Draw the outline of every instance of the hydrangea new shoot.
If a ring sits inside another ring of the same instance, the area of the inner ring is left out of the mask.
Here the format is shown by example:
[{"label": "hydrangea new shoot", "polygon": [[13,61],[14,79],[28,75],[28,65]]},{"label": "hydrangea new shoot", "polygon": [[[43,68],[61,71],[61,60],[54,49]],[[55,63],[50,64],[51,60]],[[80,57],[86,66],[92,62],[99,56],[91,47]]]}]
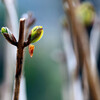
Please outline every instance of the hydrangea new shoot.
[{"label": "hydrangea new shoot", "polygon": [[31,40],[32,42],[30,43],[34,43],[38,41],[42,38],[43,34],[43,27],[41,26],[35,26],[31,31]]}]

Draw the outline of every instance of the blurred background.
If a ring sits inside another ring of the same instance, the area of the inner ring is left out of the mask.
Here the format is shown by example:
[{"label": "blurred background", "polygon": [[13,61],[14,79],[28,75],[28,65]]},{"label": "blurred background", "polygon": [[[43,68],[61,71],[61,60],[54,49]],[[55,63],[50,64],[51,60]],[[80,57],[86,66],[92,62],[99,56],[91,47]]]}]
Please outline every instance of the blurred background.
[{"label": "blurred background", "polygon": [[[22,91],[24,91],[25,92],[20,95],[26,97],[19,100],[76,100],[74,99],[69,99],[70,97],[69,89],[70,79],[69,74],[73,71],[73,67],[72,69],[68,68],[67,64],[68,62],[66,59],[65,48],[63,38],[63,31],[64,33],[63,22],[64,16],[66,15],[64,11],[63,1],[61,0],[11,0],[0,0],[0,27],[5,26],[9,27],[14,33],[18,40],[18,34],[19,20],[22,16],[24,14],[30,11],[32,12],[34,17],[36,18],[36,20],[35,24],[30,27],[31,30],[34,26],[39,25],[43,26],[44,32],[44,34],[42,38],[39,42],[33,44],[36,46],[33,55],[33,57],[31,58],[28,51],[28,48],[26,48],[24,63],[23,75],[24,79],[22,85]],[[11,100],[12,99],[7,99],[8,97],[11,98],[12,96],[13,85],[16,61],[16,47],[12,46],[4,39],[2,35],[0,35],[0,100]],[[96,11],[96,13],[99,19],[100,11],[100,1],[98,0],[85,0],[92,3]],[[99,56],[98,56],[96,62],[99,67],[100,65]],[[14,5],[15,13],[12,12],[13,6],[11,9],[10,6]],[[73,61],[74,57],[72,56],[73,58],[70,57],[73,63],[71,64],[74,65],[76,61]],[[9,91],[10,89],[10,92],[6,95],[6,99],[4,94],[7,93],[3,91]],[[17,17],[15,18],[11,18],[9,17],[13,17],[17,15]],[[9,13],[8,7],[10,9],[11,13]],[[73,56],[73,49],[71,53],[71,50],[70,52]],[[75,99],[78,100],[85,100],[83,99]],[[14,28],[12,27],[15,27],[15,31],[13,30]],[[100,49],[100,43],[99,45],[98,49],[99,47]],[[72,93],[71,97],[73,95],[73,91]],[[97,54],[99,55],[100,53]],[[13,59],[14,61],[11,60]],[[10,64],[13,63],[15,64]]]}]

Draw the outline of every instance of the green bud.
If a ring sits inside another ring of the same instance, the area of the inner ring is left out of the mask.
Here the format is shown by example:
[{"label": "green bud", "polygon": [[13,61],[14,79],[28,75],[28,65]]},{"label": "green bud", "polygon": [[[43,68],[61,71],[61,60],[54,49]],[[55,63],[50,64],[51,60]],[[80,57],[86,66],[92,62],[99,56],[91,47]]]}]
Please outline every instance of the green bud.
[{"label": "green bud", "polygon": [[31,43],[37,42],[38,41],[42,38],[43,34],[43,27],[41,26],[35,26],[31,31],[31,40],[29,41],[33,41]]},{"label": "green bud", "polygon": [[4,34],[4,33],[7,34],[11,34],[11,31],[6,27],[2,27],[1,29],[1,33]]},{"label": "green bud", "polygon": [[1,30],[1,32],[4,36],[5,37],[4,33],[5,34],[9,35],[9,38],[13,39],[12,38],[12,34],[10,30],[6,27],[2,27]]},{"label": "green bud", "polygon": [[93,5],[91,3],[87,2],[83,2],[83,3],[79,5],[76,9],[76,15],[79,21],[80,18],[80,22],[81,20],[84,24],[85,25],[87,26],[92,24],[94,20],[95,15],[95,11]]},{"label": "green bud", "polygon": [[2,35],[4,33],[8,33],[8,28],[6,27],[2,27],[1,30]]},{"label": "green bud", "polygon": [[1,30],[1,34],[5,37],[7,41],[14,45],[16,45],[17,42],[16,39],[9,29],[6,27],[2,27]]}]

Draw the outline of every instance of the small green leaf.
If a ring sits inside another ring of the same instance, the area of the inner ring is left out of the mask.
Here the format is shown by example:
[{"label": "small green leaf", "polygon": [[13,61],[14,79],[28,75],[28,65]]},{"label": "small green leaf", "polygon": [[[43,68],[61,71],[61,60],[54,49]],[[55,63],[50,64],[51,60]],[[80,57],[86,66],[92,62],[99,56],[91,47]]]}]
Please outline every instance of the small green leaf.
[{"label": "small green leaf", "polygon": [[6,36],[3,34],[7,34],[9,37],[10,38],[12,39],[12,34],[10,30],[6,27],[2,27],[1,30],[1,34],[5,36],[4,37]]},{"label": "small green leaf", "polygon": [[1,33],[4,34],[4,33],[7,34],[11,34],[11,31],[6,27],[2,27],[1,29]]},{"label": "small green leaf", "polygon": [[2,35],[4,33],[8,33],[8,28],[6,27],[2,27],[1,30]]},{"label": "small green leaf", "polygon": [[38,41],[42,38],[43,34],[43,27],[41,26],[35,26],[31,31],[31,40],[32,42],[31,43],[37,42]]}]

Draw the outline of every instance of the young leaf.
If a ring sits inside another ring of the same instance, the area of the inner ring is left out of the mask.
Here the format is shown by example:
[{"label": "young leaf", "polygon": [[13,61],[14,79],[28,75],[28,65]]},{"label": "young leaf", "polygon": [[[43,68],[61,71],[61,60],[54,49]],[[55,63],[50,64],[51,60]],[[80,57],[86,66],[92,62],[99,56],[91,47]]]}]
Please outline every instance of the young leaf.
[{"label": "young leaf", "polygon": [[43,34],[43,27],[41,26],[35,26],[31,31],[31,43],[34,43],[38,41],[42,38]]},{"label": "young leaf", "polygon": [[10,33],[9,29],[7,27],[3,27],[2,26],[1,31],[2,34],[7,33],[7,34]]},{"label": "young leaf", "polygon": [[38,41],[42,38],[43,34],[44,30],[43,32],[43,27],[41,26],[35,26],[31,31],[28,37],[27,41],[24,42],[24,47],[27,47],[30,43],[34,43]]},{"label": "young leaf", "polygon": [[29,52],[31,58],[33,55],[33,53],[35,46],[31,44],[29,46]]}]

